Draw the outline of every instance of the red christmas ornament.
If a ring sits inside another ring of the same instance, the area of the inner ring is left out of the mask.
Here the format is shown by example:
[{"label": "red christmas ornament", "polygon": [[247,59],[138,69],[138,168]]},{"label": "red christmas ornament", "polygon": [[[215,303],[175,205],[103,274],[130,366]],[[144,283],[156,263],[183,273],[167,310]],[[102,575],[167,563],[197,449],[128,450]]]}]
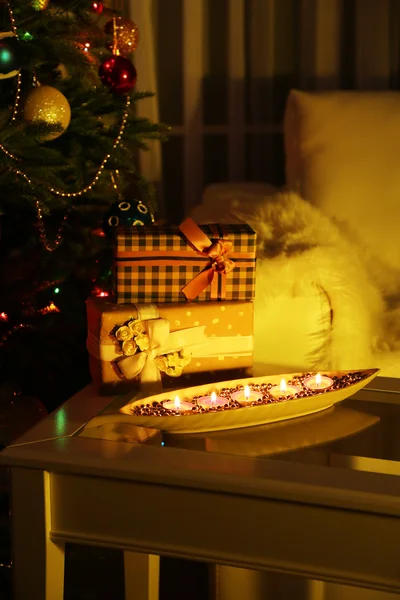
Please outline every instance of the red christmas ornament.
[{"label": "red christmas ornament", "polygon": [[99,74],[101,80],[105,86],[110,87],[112,91],[118,94],[122,94],[128,92],[136,84],[137,74],[135,67],[128,59],[117,55],[113,55],[107,59],[100,65]]},{"label": "red christmas ornament", "polygon": [[92,5],[92,11],[99,15],[101,15],[103,11],[104,7],[104,6],[103,2],[99,1],[97,2],[93,2]]}]

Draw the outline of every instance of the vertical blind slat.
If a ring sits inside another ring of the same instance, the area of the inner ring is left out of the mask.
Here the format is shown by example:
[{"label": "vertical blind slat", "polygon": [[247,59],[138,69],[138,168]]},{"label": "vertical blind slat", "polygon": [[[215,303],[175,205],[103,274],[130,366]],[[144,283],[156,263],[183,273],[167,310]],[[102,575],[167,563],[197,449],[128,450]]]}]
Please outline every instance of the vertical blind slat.
[{"label": "vertical blind slat", "polygon": [[315,14],[315,4],[316,0],[300,0],[299,17],[299,49],[298,68],[299,72],[298,76],[301,89],[312,89],[314,84],[314,67],[316,39]]},{"label": "vertical blind slat", "polygon": [[341,0],[316,0],[315,43],[314,53],[315,59],[314,65],[315,69],[316,87],[319,89],[334,89],[339,87],[341,25],[341,13],[342,5]]},{"label": "vertical blind slat", "polygon": [[390,24],[389,28],[390,48],[390,89],[400,89],[400,12],[400,3],[396,0],[390,0]]},{"label": "vertical blind slat", "polygon": [[[390,12],[390,0],[379,0],[378,4],[376,0],[356,0],[356,60],[357,68],[356,73],[357,89],[384,89],[388,87],[390,78],[390,38],[389,34]],[[376,9],[379,3],[379,10]]]},{"label": "vertical blind slat", "polygon": [[244,21],[244,0],[229,0],[229,6],[228,55],[229,77],[229,140],[228,151],[229,177],[231,181],[239,181],[244,179],[245,169],[244,143],[245,131],[245,84],[245,33],[243,25]]},{"label": "vertical blind slat", "polygon": [[274,109],[273,83],[276,76],[276,33],[275,28],[276,10],[279,10],[279,0],[252,0],[249,17],[248,44],[249,51],[248,70],[246,74],[250,81],[249,92],[250,92],[249,105],[250,110],[249,121],[253,124],[271,122],[273,118]]},{"label": "vertical blind slat", "polygon": [[[135,4],[130,7],[129,17],[134,21],[140,24],[141,39],[137,51],[135,52],[134,59],[138,74],[138,80],[137,89],[141,91],[146,91],[150,90],[157,94],[156,65],[155,50],[153,42],[154,37],[153,20],[153,0],[135,0]],[[150,151],[140,151],[139,156],[141,171],[145,178],[154,183],[160,183],[162,175],[162,166],[160,142],[148,140],[147,144]],[[160,119],[158,107],[158,99],[156,95],[150,98],[147,98],[137,103],[136,109],[139,117],[147,118],[157,123]]]},{"label": "vertical blind slat", "polygon": [[184,205],[186,210],[200,201],[203,187],[203,153],[202,134],[203,112],[203,88],[204,64],[203,45],[205,41],[203,37],[204,27],[204,0],[183,0],[183,62],[184,82],[183,86],[184,108],[184,137]]}]

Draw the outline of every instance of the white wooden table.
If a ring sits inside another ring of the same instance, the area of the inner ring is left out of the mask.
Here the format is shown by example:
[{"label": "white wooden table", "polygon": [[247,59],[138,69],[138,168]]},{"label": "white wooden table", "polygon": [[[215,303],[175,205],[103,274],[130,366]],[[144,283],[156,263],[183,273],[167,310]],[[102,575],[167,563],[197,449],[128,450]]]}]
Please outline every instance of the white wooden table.
[{"label": "white wooden table", "polygon": [[[395,427],[391,433],[393,460],[354,454],[316,450],[305,460],[295,454],[287,455],[286,460],[273,460],[157,445],[146,445],[84,437],[78,433],[89,419],[104,409],[112,399],[99,396],[88,386],[0,454],[1,463],[11,467],[13,559],[15,600],[63,600],[64,548],[67,542],[117,548],[124,551],[125,563],[126,597],[138,600],[156,600],[158,592],[158,555],[167,555],[250,569],[265,569],[319,580],[400,593],[400,565],[398,549],[400,530],[400,438]],[[357,396],[365,406],[388,406],[400,418],[400,405],[395,383],[377,380]],[[325,598],[322,588],[317,585],[312,592],[313,600]]]}]

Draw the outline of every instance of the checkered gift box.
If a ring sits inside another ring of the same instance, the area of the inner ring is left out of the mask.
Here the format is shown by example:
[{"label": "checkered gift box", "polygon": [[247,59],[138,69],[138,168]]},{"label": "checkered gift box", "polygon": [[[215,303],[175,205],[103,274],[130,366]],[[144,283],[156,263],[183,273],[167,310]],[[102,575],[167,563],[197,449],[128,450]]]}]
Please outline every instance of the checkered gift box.
[{"label": "checkered gift box", "polygon": [[115,280],[116,298],[118,303],[164,303],[192,301],[229,300],[245,301],[254,299],[255,287],[256,233],[247,225],[203,225],[198,227],[190,218],[178,227],[136,227],[118,230],[116,237],[115,260]]}]

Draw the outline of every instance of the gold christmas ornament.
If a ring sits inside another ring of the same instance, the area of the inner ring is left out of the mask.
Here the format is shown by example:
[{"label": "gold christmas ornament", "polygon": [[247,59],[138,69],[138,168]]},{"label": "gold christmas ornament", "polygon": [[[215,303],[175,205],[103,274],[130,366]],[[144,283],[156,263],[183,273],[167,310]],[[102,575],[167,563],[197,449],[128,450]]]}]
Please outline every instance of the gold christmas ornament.
[{"label": "gold christmas ornament", "polygon": [[139,29],[135,22],[122,17],[118,17],[108,22],[105,27],[105,34],[112,34],[114,39],[112,44],[111,42],[108,47],[112,52],[114,46],[116,49],[115,55],[116,54],[123,56],[129,55],[136,50],[140,39]]},{"label": "gold christmas ornament", "polygon": [[41,85],[32,90],[28,95],[25,101],[24,108],[24,121],[35,123],[42,120],[50,125],[61,125],[63,132],[54,132],[46,137],[46,141],[57,138],[65,131],[69,124],[71,119],[71,112],[69,103],[65,96],[57,89],[46,85]]},{"label": "gold christmas ornament", "polygon": [[121,55],[129,54],[135,51],[138,45],[139,41],[139,30],[136,24],[132,21],[127,20],[118,26],[117,33],[117,39],[118,49]]}]

